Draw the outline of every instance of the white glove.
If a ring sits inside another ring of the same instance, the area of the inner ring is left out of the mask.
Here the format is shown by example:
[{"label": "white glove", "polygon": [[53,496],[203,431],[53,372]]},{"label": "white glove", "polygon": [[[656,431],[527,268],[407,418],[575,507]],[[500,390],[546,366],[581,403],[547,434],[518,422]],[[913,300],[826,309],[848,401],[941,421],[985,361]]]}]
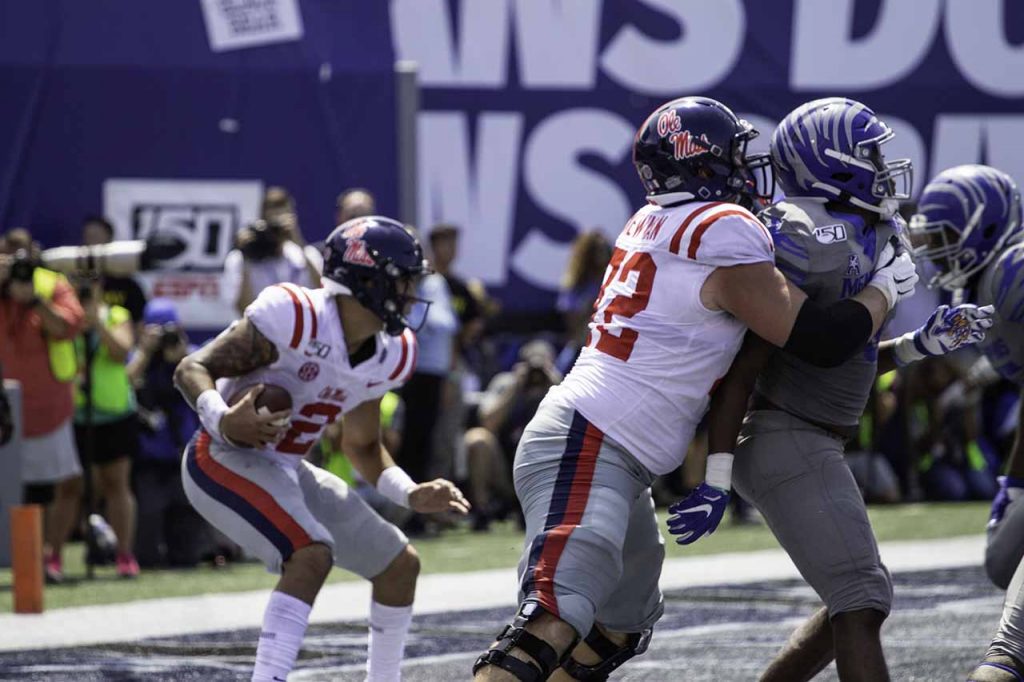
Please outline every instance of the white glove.
[{"label": "white glove", "polygon": [[982,307],[971,304],[963,304],[952,308],[946,305],[942,305],[935,309],[924,325],[916,331],[905,334],[897,339],[893,350],[897,364],[903,366],[929,356],[943,355],[983,340],[985,336],[985,330],[993,325],[994,307],[990,305]]},{"label": "white glove", "polygon": [[889,239],[879,255],[878,262],[879,264],[867,286],[873,286],[881,291],[888,301],[890,311],[897,302],[913,295],[919,277],[913,260],[908,252],[901,247],[897,238],[894,236]]}]

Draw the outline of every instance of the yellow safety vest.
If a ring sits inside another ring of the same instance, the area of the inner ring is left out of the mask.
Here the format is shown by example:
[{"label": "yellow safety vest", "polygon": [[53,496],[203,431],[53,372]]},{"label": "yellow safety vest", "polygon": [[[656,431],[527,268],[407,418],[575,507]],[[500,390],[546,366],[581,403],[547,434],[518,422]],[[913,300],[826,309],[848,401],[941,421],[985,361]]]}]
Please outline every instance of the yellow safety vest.
[{"label": "yellow safety vest", "polygon": [[[77,374],[77,364],[75,350],[72,339],[61,340],[48,338],[49,362],[53,375],[59,382],[68,383],[74,380]],[[63,275],[40,267],[36,267],[33,276],[33,283],[36,294],[43,300],[52,300],[58,282],[67,281]]]},{"label": "yellow safety vest", "polygon": [[[128,376],[125,363],[111,359],[107,348],[97,341],[98,346],[92,364],[90,381],[94,410],[112,415],[129,414],[135,410],[134,396]],[[129,310],[121,306],[103,306],[100,310],[107,309],[103,324],[109,329],[131,321]],[[81,363],[85,364],[85,344],[91,342],[83,335],[76,339],[75,343]],[[76,408],[83,409],[86,401],[80,385],[75,392],[75,400]]]}]

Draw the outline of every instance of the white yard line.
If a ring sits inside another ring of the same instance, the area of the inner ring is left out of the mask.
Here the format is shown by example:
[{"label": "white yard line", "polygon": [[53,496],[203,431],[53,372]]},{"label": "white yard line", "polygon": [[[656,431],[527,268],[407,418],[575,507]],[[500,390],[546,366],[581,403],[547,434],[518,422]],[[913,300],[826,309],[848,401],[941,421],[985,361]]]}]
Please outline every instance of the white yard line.
[{"label": "white yard line", "polygon": [[[268,592],[264,590],[250,592],[214,594],[52,610],[40,615],[0,614],[0,651],[138,640],[142,638],[260,627]],[[664,590],[703,585],[739,583],[798,577],[797,571],[785,553],[779,549],[672,559],[665,562],[661,583]],[[514,568],[464,573],[422,575],[417,590],[416,613],[432,613],[514,605],[517,579]],[[880,552],[892,572],[979,565],[983,559],[985,539],[981,534],[946,539],[882,543]],[[370,594],[368,582],[355,581],[331,584],[321,592],[310,618],[313,623],[366,619]]]}]

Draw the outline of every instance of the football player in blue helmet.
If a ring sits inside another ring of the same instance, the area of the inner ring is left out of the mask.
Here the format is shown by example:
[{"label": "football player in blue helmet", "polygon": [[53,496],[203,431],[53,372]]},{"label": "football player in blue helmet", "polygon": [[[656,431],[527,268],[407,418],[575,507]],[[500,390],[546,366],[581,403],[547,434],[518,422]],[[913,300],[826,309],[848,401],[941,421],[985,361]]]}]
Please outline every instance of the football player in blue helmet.
[{"label": "football player in blue helmet", "polygon": [[[800,571],[824,603],[769,665],[761,679],[765,682],[810,679],[834,657],[841,680],[889,680],[879,630],[892,604],[892,581],[880,557],[860,489],[844,460],[844,446],[855,435],[877,373],[982,340],[991,310],[973,305],[938,308],[919,330],[881,344],[876,335],[856,353],[826,367],[814,366],[786,348],[781,353],[750,335],[714,394],[709,415],[709,452],[736,452],[731,484],[759,510]],[[880,149],[894,134],[866,105],[842,97],[807,102],[786,116],[772,135],[770,150],[775,176],[787,197],[758,214],[773,236],[776,268],[819,305],[837,305],[863,289],[870,274],[890,259],[892,249],[909,259],[906,225],[895,213],[897,202],[906,197],[911,177],[910,161],[886,161]],[[670,508],[669,530],[683,542],[692,542],[707,531],[700,500],[687,499]],[[899,282],[912,294],[915,282],[900,278]]]},{"label": "football player in blue helmet", "polygon": [[774,131],[771,142],[771,153],[777,181],[787,197],[818,197],[872,212],[886,219],[894,215],[900,201],[908,199],[912,183],[912,166],[909,159],[886,161],[881,147],[895,137],[893,131],[866,105],[848,98],[832,97],[808,102],[787,115]]},{"label": "football player in blue helmet", "polygon": [[400,334],[404,328],[412,326],[406,316],[410,305],[419,301],[413,294],[417,280],[431,271],[419,242],[401,223],[389,218],[378,216],[368,216],[353,219],[335,228],[325,241],[322,280],[323,287],[334,294],[351,295],[362,305],[382,319],[386,333],[393,336]]},{"label": "football player in blue helmet", "polygon": [[[1024,389],[1024,237],[1020,191],[1012,178],[1006,173],[985,165],[962,165],[941,172],[925,187],[910,225],[911,236],[918,245],[915,255],[930,259],[939,271],[929,284],[954,293],[955,298],[995,306],[994,324],[979,347],[981,356],[969,372],[969,381],[977,386],[1003,378]],[[1024,394],[1023,390],[1018,429],[990,515],[985,566],[990,579],[998,586],[1008,590],[1001,625],[984,661],[969,678],[978,682],[1005,682],[1024,679],[1024,507],[1018,500],[1024,496],[1024,441],[1019,423],[1024,422]]]}]

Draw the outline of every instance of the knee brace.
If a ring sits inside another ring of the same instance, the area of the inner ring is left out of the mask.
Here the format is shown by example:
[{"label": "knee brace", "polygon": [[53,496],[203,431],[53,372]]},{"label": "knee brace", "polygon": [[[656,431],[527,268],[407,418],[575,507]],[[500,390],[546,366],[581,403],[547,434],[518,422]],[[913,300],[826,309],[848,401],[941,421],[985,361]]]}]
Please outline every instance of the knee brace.
[{"label": "knee brace", "polygon": [[609,674],[629,659],[646,651],[650,642],[653,628],[649,628],[640,633],[632,633],[626,643],[621,647],[615,644],[603,634],[595,624],[583,641],[603,660],[596,665],[588,666],[580,663],[570,656],[562,663],[563,670],[571,677],[576,680],[588,682],[602,682],[608,678]]},{"label": "knee brace", "polygon": [[[532,634],[525,629],[526,624],[535,619],[545,610],[535,600],[525,600],[521,606],[512,624],[506,626],[498,636],[496,644],[477,659],[473,667],[474,676],[484,666],[493,665],[509,673],[522,682],[543,682],[569,655],[579,640],[575,638],[561,657],[547,642]],[[512,649],[519,649],[532,658],[536,664],[521,660],[510,655]]]}]

